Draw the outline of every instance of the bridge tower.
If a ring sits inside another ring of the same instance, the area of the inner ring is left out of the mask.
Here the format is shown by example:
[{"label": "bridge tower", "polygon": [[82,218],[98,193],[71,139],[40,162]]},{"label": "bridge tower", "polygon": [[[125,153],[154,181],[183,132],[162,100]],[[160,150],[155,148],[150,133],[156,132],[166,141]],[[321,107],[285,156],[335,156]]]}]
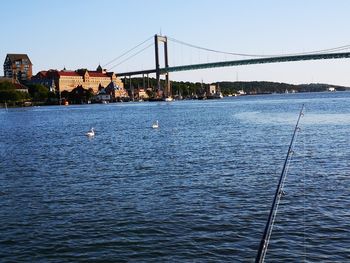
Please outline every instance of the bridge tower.
[{"label": "bridge tower", "polygon": [[[160,74],[159,54],[159,43],[163,43],[164,45],[164,58],[165,68],[169,68],[168,57],[167,37],[165,36],[157,35],[157,33],[154,37],[155,45],[155,57],[156,73],[157,89],[160,90],[161,88],[160,82],[160,78],[161,72]],[[169,72],[165,73],[164,72],[166,85],[164,91],[164,96],[167,97],[171,95],[170,85],[169,76]]]}]

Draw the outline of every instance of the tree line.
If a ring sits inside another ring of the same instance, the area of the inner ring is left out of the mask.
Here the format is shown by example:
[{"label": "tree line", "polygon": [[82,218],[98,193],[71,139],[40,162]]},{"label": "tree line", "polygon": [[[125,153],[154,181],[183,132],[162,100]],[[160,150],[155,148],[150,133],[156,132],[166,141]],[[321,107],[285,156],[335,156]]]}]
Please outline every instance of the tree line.
[{"label": "tree line", "polygon": [[18,91],[16,88],[15,84],[14,84],[10,82],[6,81],[4,82],[0,82],[0,103],[7,103],[10,105],[14,105],[19,102],[23,102],[29,100],[30,98],[29,94],[25,92]]},{"label": "tree line", "polygon": [[[301,84],[297,85],[284,83],[263,81],[249,81],[245,82],[241,81],[230,82],[228,81],[222,82],[208,83],[175,81],[171,81],[172,94],[175,95],[180,94],[185,97],[197,94],[198,95],[206,91],[209,87],[209,85],[216,85],[224,95],[228,95],[238,93],[241,89],[248,94],[264,94],[292,92],[318,92],[327,91],[329,87],[335,87],[339,91],[349,90],[348,87],[325,84]],[[142,79],[144,78],[133,78],[131,79],[126,79],[124,84],[127,90],[135,89],[140,87],[145,88],[152,88],[153,91],[157,86],[156,78]],[[165,81],[161,79],[161,86],[165,87]]]},{"label": "tree line", "polygon": [[[28,85],[17,84],[7,81],[3,81],[5,82],[0,82],[0,103],[6,103],[10,106],[20,106],[27,102],[32,102],[40,104],[49,104],[49,101],[53,101],[56,100],[57,95],[53,92],[50,92],[48,88],[42,85],[38,84]],[[28,89],[28,92],[25,92],[18,90],[18,85],[23,89]]]}]

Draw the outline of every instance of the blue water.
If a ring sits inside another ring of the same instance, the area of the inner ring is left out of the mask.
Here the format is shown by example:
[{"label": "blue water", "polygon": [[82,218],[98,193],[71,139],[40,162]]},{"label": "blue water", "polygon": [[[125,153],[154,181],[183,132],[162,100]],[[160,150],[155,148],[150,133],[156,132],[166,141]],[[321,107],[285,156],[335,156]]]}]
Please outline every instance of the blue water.
[{"label": "blue water", "polygon": [[[232,97],[221,100],[195,101],[178,101],[171,103],[122,103],[116,104],[21,108],[0,111],[0,262],[253,262],[257,251],[276,187],[301,105],[305,103],[305,115],[300,121],[301,130],[298,134],[285,185],[286,194],[281,201],[266,258],[266,262],[350,262],[350,165],[349,135],[350,131],[350,92]],[[97,134],[91,140],[84,135],[93,126]],[[151,129],[151,123],[159,119],[160,129]]]}]

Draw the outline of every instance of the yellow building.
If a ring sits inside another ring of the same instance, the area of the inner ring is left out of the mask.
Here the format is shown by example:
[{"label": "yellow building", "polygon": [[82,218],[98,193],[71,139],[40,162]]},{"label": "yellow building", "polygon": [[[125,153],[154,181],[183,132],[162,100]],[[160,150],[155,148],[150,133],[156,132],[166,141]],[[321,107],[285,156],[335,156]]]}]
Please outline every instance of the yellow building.
[{"label": "yellow building", "polygon": [[137,99],[143,100],[145,99],[149,99],[149,97],[147,93],[144,88],[140,88],[136,90],[136,94],[135,94]]},{"label": "yellow building", "polygon": [[57,70],[41,71],[31,79],[33,83],[39,83],[52,88],[52,84],[57,92],[67,91],[69,92],[76,88],[76,87],[81,86],[85,89],[92,89],[95,94],[102,88],[105,88],[109,85],[113,83],[113,86],[117,86],[121,90],[125,92],[124,85],[122,81],[118,78],[114,72],[107,72],[100,67],[99,65],[96,71],[90,71],[86,69],[82,69],[74,71],[63,70],[59,71]]}]

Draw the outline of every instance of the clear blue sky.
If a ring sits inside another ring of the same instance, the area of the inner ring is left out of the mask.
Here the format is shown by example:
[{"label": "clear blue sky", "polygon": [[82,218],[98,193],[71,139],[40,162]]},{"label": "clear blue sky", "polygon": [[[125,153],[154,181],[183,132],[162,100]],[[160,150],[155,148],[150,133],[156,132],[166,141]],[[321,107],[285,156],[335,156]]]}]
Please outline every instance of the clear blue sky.
[{"label": "clear blue sky", "polygon": [[[18,0],[16,1],[2,1],[1,6],[2,37],[0,43],[0,56],[4,60],[7,53],[27,53],[32,60],[34,73],[41,70],[66,68],[71,69],[84,68],[95,69],[99,63],[104,64],[156,33],[162,32],[162,34],[193,44],[213,49],[234,52],[260,54],[285,54],[330,48],[350,44],[350,0],[273,0],[148,0],[78,0],[70,1]],[[298,62],[246,66],[192,71],[172,74],[170,79],[211,82],[226,80],[240,81],[261,80],[294,83],[308,83],[312,82],[327,83],[350,86],[350,59]],[[203,63],[216,60],[240,59],[242,58],[210,54],[169,42],[169,56],[170,65],[176,65],[194,63]],[[117,73],[121,71],[154,68],[154,49],[150,48],[129,61],[112,69]]]}]

